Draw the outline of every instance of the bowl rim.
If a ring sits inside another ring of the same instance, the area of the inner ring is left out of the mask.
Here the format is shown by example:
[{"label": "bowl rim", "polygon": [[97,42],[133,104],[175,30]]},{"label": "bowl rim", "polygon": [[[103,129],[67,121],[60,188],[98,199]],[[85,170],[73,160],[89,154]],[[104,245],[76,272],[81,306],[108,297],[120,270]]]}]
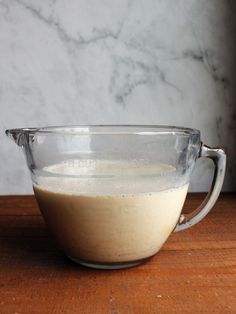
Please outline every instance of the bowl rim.
[{"label": "bowl rim", "polygon": [[65,135],[162,135],[160,134],[167,135],[200,135],[200,131],[198,129],[186,127],[179,126],[163,125],[153,125],[131,124],[89,124],[87,125],[73,125],[51,126],[42,127],[18,128],[8,129],[5,131],[6,135],[15,135],[24,133],[30,135],[37,135],[41,134],[48,135],[58,134]]}]

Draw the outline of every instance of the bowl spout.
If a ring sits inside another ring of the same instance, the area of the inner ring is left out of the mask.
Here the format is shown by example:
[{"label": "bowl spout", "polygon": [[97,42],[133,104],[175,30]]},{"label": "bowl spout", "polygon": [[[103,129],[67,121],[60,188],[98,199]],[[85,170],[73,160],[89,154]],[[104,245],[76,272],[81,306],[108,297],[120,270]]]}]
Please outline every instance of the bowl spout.
[{"label": "bowl spout", "polygon": [[23,148],[28,141],[26,139],[29,132],[30,130],[30,133],[34,132],[38,129],[33,130],[35,129],[17,128],[19,129],[7,129],[5,132],[5,134],[19,146]]}]

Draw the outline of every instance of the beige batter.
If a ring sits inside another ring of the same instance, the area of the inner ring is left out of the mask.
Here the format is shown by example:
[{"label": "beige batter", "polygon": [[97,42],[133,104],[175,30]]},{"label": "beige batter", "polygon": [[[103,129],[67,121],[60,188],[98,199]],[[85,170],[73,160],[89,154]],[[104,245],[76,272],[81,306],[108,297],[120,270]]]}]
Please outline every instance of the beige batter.
[{"label": "beige batter", "polygon": [[135,261],[141,259],[154,255],[160,248],[166,240],[174,228],[179,218],[188,188],[188,183],[178,188],[164,190],[157,192],[144,193],[112,194],[93,193],[85,194],[80,194],[79,183],[75,180],[63,180],[60,178],[52,178],[48,177],[43,179],[39,185],[34,184],[34,189],[37,200],[42,213],[46,221],[66,253],[68,255],[74,258],[92,262],[102,262],[106,263]]}]

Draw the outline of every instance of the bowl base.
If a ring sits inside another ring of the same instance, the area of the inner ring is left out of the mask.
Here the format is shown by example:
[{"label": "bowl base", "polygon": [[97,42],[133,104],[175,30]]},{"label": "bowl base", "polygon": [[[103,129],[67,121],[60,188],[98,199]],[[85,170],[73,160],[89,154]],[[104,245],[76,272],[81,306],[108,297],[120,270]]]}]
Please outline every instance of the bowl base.
[{"label": "bowl base", "polygon": [[83,266],[91,268],[100,269],[112,270],[119,269],[130,268],[144,263],[150,259],[151,257],[135,261],[127,262],[110,263],[96,262],[91,262],[82,260],[68,255],[69,258],[74,262]]}]

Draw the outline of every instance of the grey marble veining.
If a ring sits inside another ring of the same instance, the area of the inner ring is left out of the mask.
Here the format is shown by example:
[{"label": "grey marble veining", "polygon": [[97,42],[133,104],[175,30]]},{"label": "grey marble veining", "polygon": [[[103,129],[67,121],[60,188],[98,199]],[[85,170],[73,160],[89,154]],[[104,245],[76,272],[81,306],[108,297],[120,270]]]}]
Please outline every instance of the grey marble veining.
[{"label": "grey marble veining", "polygon": [[[60,0],[0,0],[0,140],[1,144],[0,157],[0,194],[28,193],[32,192],[30,181],[22,152],[3,135],[5,128],[73,124],[166,124],[187,126],[200,129],[203,141],[208,145],[226,147],[229,158],[224,190],[236,190],[236,124],[236,57],[236,2],[232,0],[122,0],[116,1],[74,0],[70,1]],[[191,190],[198,191],[207,190],[211,179],[212,166],[209,161],[199,160],[192,181]]]}]

